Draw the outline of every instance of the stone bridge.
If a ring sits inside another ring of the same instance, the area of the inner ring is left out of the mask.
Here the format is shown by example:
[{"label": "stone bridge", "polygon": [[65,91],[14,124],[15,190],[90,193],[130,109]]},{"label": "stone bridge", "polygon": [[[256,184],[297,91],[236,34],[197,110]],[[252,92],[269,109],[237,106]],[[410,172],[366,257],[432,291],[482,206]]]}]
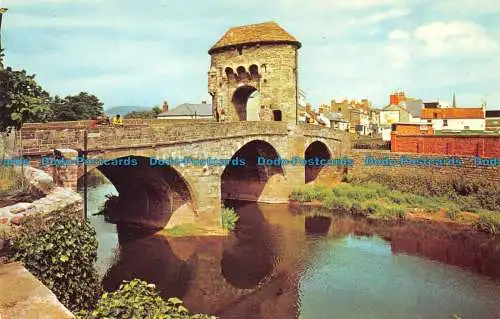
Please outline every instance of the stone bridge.
[{"label": "stone bridge", "polygon": [[[219,228],[221,222],[220,214],[222,200],[234,199],[273,203],[286,202],[290,193],[296,188],[309,183],[329,185],[340,179],[344,170],[342,166],[268,165],[259,165],[256,157],[291,159],[295,157],[328,159],[339,158],[350,153],[350,139],[346,133],[311,125],[298,125],[281,122],[240,122],[220,123],[211,121],[153,120],[128,120],[122,128],[104,127],[90,128],[87,121],[24,124],[19,135],[23,156],[29,159],[31,165],[52,173],[59,183],[75,189],[84,172],[84,166],[75,164],[59,166],[41,166],[42,157],[73,159],[86,153],[88,159],[112,160],[129,158],[135,166],[94,164],[88,165],[87,170],[98,169],[113,183],[119,193],[118,210],[130,212],[120,214],[120,219],[165,228],[170,228],[180,224],[194,224]],[[194,165],[190,164],[150,166],[152,157],[159,159],[177,158],[243,160],[246,165]]]}]

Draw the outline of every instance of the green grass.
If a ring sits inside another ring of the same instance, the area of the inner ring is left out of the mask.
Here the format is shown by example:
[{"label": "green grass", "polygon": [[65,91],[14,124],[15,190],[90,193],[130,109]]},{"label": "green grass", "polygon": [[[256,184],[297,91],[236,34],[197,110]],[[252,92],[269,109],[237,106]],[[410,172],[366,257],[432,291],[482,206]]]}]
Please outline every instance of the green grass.
[{"label": "green grass", "polygon": [[453,200],[445,196],[429,196],[419,195],[392,189],[379,183],[373,182],[359,182],[352,184],[340,184],[334,188],[314,187],[305,187],[293,192],[289,198],[301,202],[309,202],[313,200],[320,200],[323,207],[331,210],[348,214],[384,220],[398,220],[405,219],[409,210],[419,209],[431,214],[445,210],[448,218],[452,220],[460,220],[460,214],[466,208],[476,207],[476,211],[482,211],[480,220],[475,228],[489,232],[500,231],[500,213],[486,211],[470,198],[465,196],[457,197],[461,200]]}]

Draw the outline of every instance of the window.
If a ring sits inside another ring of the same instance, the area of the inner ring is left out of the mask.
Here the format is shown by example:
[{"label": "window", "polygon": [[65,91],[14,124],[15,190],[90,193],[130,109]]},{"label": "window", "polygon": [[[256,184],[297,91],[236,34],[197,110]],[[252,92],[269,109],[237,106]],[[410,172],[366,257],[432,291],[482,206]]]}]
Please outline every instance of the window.
[{"label": "window", "polygon": [[338,111],[339,112],[341,112],[341,108],[339,106]]},{"label": "window", "polygon": [[470,126],[464,126],[464,130],[469,130],[470,128]]},{"label": "window", "polygon": [[432,123],[432,121],[431,120],[427,120],[427,123]]},{"label": "window", "polygon": [[280,110],[273,110],[273,113],[274,121],[282,121],[282,115]]},{"label": "window", "polygon": [[242,47],[238,47],[237,50],[239,55],[242,55],[242,52],[243,48]]},{"label": "window", "polygon": [[445,120],[443,120],[443,126],[448,126],[448,122],[445,118]]},{"label": "window", "polygon": [[437,113],[433,113],[435,119],[436,117],[437,119]]}]

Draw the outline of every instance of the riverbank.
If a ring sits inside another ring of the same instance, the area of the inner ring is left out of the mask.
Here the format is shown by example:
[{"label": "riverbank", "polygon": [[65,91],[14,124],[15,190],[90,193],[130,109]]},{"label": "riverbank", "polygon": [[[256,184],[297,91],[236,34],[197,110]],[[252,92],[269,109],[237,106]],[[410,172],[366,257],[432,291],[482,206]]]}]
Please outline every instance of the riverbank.
[{"label": "riverbank", "polygon": [[365,217],[369,219],[390,221],[395,220],[404,220],[427,221],[465,225],[471,228],[493,234],[500,231],[500,213],[482,208],[471,210],[464,209],[464,207],[477,207],[478,205],[472,202],[471,198],[463,196],[454,199],[444,196],[427,196],[395,190],[376,182],[358,180],[353,183],[344,182],[333,188],[314,186],[304,187],[293,192],[290,196],[290,206],[310,206],[323,209],[322,211],[313,211],[308,213],[331,214],[339,213]]}]

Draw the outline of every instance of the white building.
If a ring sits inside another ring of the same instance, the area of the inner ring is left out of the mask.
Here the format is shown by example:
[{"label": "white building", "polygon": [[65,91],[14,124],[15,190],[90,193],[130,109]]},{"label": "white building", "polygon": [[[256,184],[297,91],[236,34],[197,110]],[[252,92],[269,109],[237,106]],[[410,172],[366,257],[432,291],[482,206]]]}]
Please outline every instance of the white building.
[{"label": "white building", "polygon": [[485,107],[481,108],[425,108],[421,110],[421,123],[432,123],[434,131],[447,130],[453,131],[472,130],[484,131],[486,127],[485,116]]},{"label": "white building", "polygon": [[318,119],[327,127],[337,130],[346,131],[349,129],[349,121],[348,121],[344,119],[343,118],[341,113],[327,112],[318,115]]}]

